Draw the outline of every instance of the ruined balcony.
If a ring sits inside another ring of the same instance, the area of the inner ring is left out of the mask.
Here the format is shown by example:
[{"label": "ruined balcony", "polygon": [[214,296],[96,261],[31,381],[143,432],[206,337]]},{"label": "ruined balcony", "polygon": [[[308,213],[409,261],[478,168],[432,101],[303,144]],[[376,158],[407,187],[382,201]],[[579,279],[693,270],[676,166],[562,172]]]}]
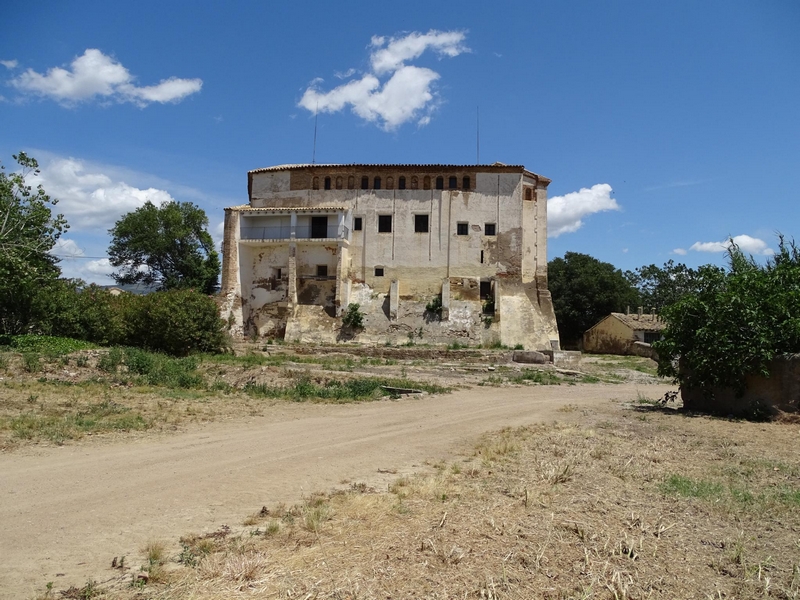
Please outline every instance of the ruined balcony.
[{"label": "ruined balcony", "polygon": [[292,241],[312,242],[349,241],[350,232],[349,228],[343,225],[313,225],[249,227],[241,227],[240,234],[240,241],[245,242],[270,243]]}]

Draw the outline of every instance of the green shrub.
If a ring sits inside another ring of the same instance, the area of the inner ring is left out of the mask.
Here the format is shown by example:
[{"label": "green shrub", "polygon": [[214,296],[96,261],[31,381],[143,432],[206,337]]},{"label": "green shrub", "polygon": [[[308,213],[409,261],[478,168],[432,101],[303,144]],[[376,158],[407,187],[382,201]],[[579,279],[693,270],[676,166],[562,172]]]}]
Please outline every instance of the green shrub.
[{"label": "green shrub", "polygon": [[442,300],[441,295],[436,295],[432,300],[427,303],[425,308],[425,312],[436,316],[440,316],[442,309]]},{"label": "green shrub", "polygon": [[365,314],[360,311],[360,305],[357,303],[350,303],[347,307],[342,317],[342,322],[345,327],[355,330],[356,329],[363,329],[364,319]]},{"label": "green shrub", "polygon": [[762,267],[732,244],[728,254],[729,272],[709,270],[704,273],[696,292],[687,294],[661,312],[667,324],[663,339],[653,344],[659,355],[659,375],[674,377],[682,387],[710,392],[716,387],[743,391],[747,374],[769,376],[769,363],[778,354],[800,352],[800,251],[793,242],[787,244],[781,236],[778,253]]},{"label": "green shrub", "polygon": [[194,352],[208,352],[215,353],[225,350],[228,345],[224,321],[220,318],[216,304],[211,297],[192,290],[173,290],[153,293],[138,297],[131,303],[126,312],[127,329],[128,333],[127,342],[130,345],[179,356],[185,356]]},{"label": "green shrub", "polygon": [[30,373],[35,373],[41,371],[40,355],[35,352],[24,352],[22,355],[23,362],[23,366],[24,370]]},{"label": "green shrub", "polygon": [[100,357],[97,366],[100,370],[111,373],[115,373],[120,365],[123,363],[123,351],[118,347],[114,347]]},{"label": "green shrub", "polygon": [[16,350],[20,352],[33,352],[42,353],[51,356],[60,356],[80,350],[94,348],[95,345],[81,340],[44,335],[21,335],[17,336],[9,336],[9,345]]}]

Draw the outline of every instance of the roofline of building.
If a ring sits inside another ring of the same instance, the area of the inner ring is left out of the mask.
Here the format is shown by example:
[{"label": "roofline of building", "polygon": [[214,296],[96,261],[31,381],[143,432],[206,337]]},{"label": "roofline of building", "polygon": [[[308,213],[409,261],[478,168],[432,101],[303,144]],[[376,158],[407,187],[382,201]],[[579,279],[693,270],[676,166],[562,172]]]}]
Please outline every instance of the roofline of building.
[{"label": "roofline of building", "polygon": [[437,171],[448,170],[462,170],[500,172],[520,172],[537,179],[542,182],[551,182],[548,178],[525,169],[524,165],[508,165],[500,163],[488,164],[406,164],[402,163],[394,164],[382,164],[358,163],[340,164],[328,163],[326,164],[284,164],[255,169],[248,171],[248,175],[267,172],[306,170],[311,169],[315,170],[346,169],[409,169]]}]

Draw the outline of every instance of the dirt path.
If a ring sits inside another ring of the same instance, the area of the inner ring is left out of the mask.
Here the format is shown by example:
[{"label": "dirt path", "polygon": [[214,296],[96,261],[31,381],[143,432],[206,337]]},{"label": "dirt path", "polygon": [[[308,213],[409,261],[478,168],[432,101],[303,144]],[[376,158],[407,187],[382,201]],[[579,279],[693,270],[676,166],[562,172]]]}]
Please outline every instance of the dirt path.
[{"label": "dirt path", "polygon": [[31,598],[53,580],[56,589],[112,578],[111,558],[122,554],[137,562],[142,547],[149,539],[162,539],[172,545],[182,534],[214,530],[224,523],[235,527],[263,505],[296,501],[304,494],[328,489],[348,479],[381,487],[398,475],[380,475],[377,469],[410,472],[426,460],[444,458],[475,440],[480,433],[497,428],[559,418],[558,408],[568,403],[583,406],[606,404],[610,399],[633,400],[639,391],[650,397],[662,396],[668,385],[596,385],[505,388],[478,387],[444,396],[348,405],[277,405],[265,416],[242,421],[212,424],[184,433],[108,443],[91,443],[54,448],[36,448],[0,456],[0,598]]}]

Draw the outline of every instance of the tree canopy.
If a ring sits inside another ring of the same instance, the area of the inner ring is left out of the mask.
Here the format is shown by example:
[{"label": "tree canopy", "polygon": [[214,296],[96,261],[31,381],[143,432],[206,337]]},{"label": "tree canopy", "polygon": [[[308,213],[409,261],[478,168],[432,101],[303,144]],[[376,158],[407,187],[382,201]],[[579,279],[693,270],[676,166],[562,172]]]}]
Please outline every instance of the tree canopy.
[{"label": "tree canopy", "polygon": [[46,194],[41,184],[34,188],[30,181],[39,175],[38,162],[23,152],[13,156],[21,170],[8,175],[0,164],[0,330],[7,335],[26,332],[35,318],[39,299],[44,289],[59,277],[58,259],[49,253],[61,235],[69,227],[62,214],[53,215],[52,207],[58,202]]},{"label": "tree canopy", "polygon": [[123,216],[109,232],[112,238],[109,250],[110,264],[120,270],[111,275],[121,284],[143,283],[147,285],[155,285],[162,290],[194,288],[209,294],[216,290],[220,269],[220,262],[211,237],[207,230],[208,219],[204,211],[190,202],[167,202],[158,207],[148,201],[144,206]]},{"label": "tree canopy", "polygon": [[548,286],[551,292],[560,335],[564,346],[576,344],[581,338],[584,332],[611,312],[623,311],[627,306],[636,305],[638,298],[637,292],[621,271],[609,263],[602,262],[586,254],[567,252],[563,258],[556,258],[548,263]]},{"label": "tree canopy", "polygon": [[728,253],[729,271],[704,269],[697,282],[696,289],[663,310],[661,314],[667,324],[663,340],[654,344],[659,354],[659,371],[661,375],[674,377],[683,387],[710,390],[715,387],[743,389],[748,374],[768,375],[769,362],[778,354],[800,352],[800,252],[794,242],[788,243],[781,236],[778,253],[763,266],[743,254],[739,248],[732,244]]},{"label": "tree canopy", "polygon": [[626,271],[625,276],[639,292],[639,305],[648,309],[652,308],[659,311],[663,308],[676,302],[685,295],[696,291],[703,281],[714,276],[714,272],[721,273],[722,269],[713,265],[704,265],[695,269],[689,268],[684,264],[668,260],[661,268],[654,264],[643,266],[632,271]]}]

